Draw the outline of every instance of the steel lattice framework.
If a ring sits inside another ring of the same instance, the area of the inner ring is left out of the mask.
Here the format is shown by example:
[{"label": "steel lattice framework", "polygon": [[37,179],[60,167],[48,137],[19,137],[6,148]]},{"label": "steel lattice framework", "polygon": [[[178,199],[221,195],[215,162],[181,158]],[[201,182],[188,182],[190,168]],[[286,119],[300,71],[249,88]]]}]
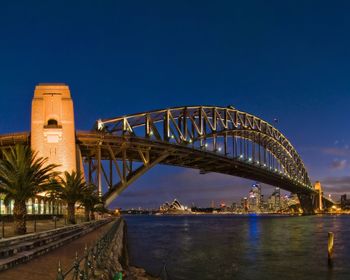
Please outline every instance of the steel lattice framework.
[{"label": "steel lattice framework", "polygon": [[[269,123],[253,115],[231,108],[208,106],[186,106],[146,112],[97,121],[95,133],[78,132],[78,137],[82,155],[89,164],[89,177],[92,181],[93,172],[97,174],[96,183],[101,186],[103,177],[109,187],[108,192],[104,195],[107,205],[122,191],[140,176],[157,164],[168,164],[199,169],[201,173],[216,172],[243,177],[274,185],[299,194],[309,194],[314,192],[304,164],[294,147],[282,133]],[[108,173],[106,165],[100,162],[104,159],[110,161]],[[118,182],[113,183],[113,172],[117,174]],[[142,163],[136,168],[132,167],[135,162]]]},{"label": "steel lattice framework", "polygon": [[[231,108],[208,106],[186,106],[146,112],[97,121],[92,131],[80,131],[76,132],[78,157],[84,162],[87,181],[97,184],[102,195],[102,185],[107,185],[108,189],[103,194],[107,206],[127,187],[151,168],[158,164],[170,165],[198,169],[200,173],[215,172],[251,179],[282,188],[298,195],[305,213],[313,213],[316,205],[318,192],[313,188],[303,162],[294,147],[282,133],[269,123],[253,115]],[[4,135],[0,135],[0,147],[9,147],[18,143],[30,145],[30,134],[25,132]],[[323,196],[324,205],[331,206],[334,202]]]}]

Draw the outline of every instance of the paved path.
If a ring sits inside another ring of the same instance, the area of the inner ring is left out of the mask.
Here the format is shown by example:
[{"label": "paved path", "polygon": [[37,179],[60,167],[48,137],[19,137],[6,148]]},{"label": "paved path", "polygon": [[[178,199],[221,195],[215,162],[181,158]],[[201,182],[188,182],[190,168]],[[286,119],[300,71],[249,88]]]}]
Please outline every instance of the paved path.
[{"label": "paved path", "polygon": [[112,222],[97,229],[62,247],[56,249],[50,252],[23,264],[21,264],[12,269],[0,272],[0,280],[7,280],[22,279],[31,280],[56,280],[58,263],[60,259],[63,271],[67,271],[72,265],[77,251],[79,256],[83,255],[85,245],[90,246],[108,230],[112,226],[113,222]]}]

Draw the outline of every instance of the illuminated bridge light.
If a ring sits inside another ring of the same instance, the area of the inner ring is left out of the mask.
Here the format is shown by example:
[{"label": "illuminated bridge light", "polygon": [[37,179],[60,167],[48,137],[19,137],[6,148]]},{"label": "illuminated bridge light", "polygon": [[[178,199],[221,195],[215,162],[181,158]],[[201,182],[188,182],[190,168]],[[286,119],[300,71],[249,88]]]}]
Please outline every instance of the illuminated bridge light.
[{"label": "illuminated bridge light", "polygon": [[174,139],[175,138],[174,135],[171,135],[171,139]]},{"label": "illuminated bridge light", "polygon": [[219,146],[218,151],[221,152],[222,150],[221,146],[220,148]]},{"label": "illuminated bridge light", "polygon": [[204,146],[207,148],[208,146],[207,142]]},{"label": "illuminated bridge light", "polygon": [[243,156],[242,153],[239,158],[241,158],[242,160]]},{"label": "illuminated bridge light", "polygon": [[249,158],[250,163],[252,160],[252,158]]},{"label": "illuminated bridge light", "polygon": [[256,162],[259,166],[260,162],[259,161]]},{"label": "illuminated bridge light", "polygon": [[103,124],[101,119],[99,119],[97,124],[98,126],[98,130],[102,130],[104,126],[104,124]]},{"label": "illuminated bridge light", "polygon": [[148,134],[152,136],[153,135],[153,131],[149,131],[151,132]]}]

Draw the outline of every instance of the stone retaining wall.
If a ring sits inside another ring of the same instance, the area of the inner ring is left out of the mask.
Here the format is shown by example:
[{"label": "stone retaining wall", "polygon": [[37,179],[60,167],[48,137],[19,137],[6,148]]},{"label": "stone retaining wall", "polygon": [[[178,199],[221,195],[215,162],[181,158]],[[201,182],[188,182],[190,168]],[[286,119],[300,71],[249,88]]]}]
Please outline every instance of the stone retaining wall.
[{"label": "stone retaining wall", "polygon": [[101,280],[114,279],[117,273],[122,272],[123,276],[123,279],[130,280],[145,280],[150,279],[155,280],[161,278],[156,278],[148,275],[144,269],[135,267],[129,266],[128,252],[127,243],[127,226],[125,221],[122,218],[121,221],[112,242],[111,242],[108,254],[109,256],[106,262],[105,267],[102,271],[97,272],[98,276],[97,279]]}]

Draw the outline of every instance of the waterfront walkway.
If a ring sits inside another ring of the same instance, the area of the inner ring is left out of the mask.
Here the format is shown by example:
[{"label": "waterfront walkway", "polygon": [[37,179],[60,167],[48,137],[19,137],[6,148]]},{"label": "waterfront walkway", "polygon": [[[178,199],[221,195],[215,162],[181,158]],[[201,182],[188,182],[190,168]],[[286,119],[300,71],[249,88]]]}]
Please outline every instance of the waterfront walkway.
[{"label": "waterfront walkway", "polygon": [[60,259],[63,272],[70,268],[73,264],[76,252],[78,253],[78,256],[83,256],[85,245],[90,246],[94,244],[112,225],[114,223],[109,223],[85,235],[78,239],[39,257],[17,266],[15,268],[0,272],[0,279],[3,280],[24,279],[29,280],[51,280],[56,279],[57,275],[58,262]]}]

